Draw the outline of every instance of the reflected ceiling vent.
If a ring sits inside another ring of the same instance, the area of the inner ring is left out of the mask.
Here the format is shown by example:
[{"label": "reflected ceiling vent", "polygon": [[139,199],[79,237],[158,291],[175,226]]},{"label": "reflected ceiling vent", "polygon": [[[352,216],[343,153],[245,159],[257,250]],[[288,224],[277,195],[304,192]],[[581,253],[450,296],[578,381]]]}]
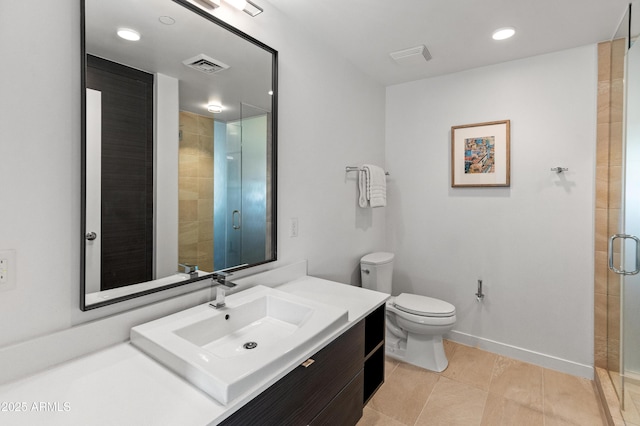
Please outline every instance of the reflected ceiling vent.
[{"label": "reflected ceiling vent", "polygon": [[421,45],[415,47],[393,52],[389,54],[395,62],[401,65],[415,65],[422,64],[433,58],[425,45]]},{"label": "reflected ceiling vent", "polygon": [[183,61],[183,64],[187,66],[202,72],[209,74],[213,74],[229,68],[229,66],[220,61],[209,57],[203,54],[200,54],[196,56]]}]

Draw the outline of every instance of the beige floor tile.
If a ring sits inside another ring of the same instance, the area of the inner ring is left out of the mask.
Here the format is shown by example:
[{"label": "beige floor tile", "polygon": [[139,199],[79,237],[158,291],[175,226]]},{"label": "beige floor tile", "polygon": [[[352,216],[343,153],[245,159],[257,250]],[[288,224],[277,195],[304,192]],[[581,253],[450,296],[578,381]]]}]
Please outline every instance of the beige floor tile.
[{"label": "beige floor tile", "polygon": [[592,383],[590,380],[551,370],[543,369],[544,389],[544,411],[546,423],[559,424],[570,424],[584,426],[590,425],[599,426],[605,424],[602,416],[598,398]]},{"label": "beige floor tile", "polygon": [[542,412],[520,404],[516,402],[494,394],[489,394],[484,411],[481,426],[511,426],[515,425],[522,426],[544,426],[544,417]]},{"label": "beige floor tile", "polygon": [[445,377],[441,377],[430,396],[424,409],[417,420],[416,425],[434,426],[435,425],[452,425],[467,426],[480,425],[487,396],[487,392],[471,386],[451,380]]},{"label": "beige floor tile", "polygon": [[530,407],[534,410],[539,411],[543,411],[542,369],[541,367],[508,358],[499,355],[496,360],[489,388],[489,392]]},{"label": "beige floor tile", "polygon": [[407,425],[413,425],[418,417],[434,387],[439,378],[438,374],[404,363],[399,363],[393,372],[378,391],[368,404],[368,407],[393,419]]},{"label": "beige floor tile", "polygon": [[457,347],[461,345],[452,341],[444,339],[443,342],[445,353],[446,356],[449,361],[454,355]]},{"label": "beige floor tile", "polygon": [[400,362],[389,357],[385,357],[385,380],[387,380],[397,367],[399,363]]},{"label": "beige floor tile", "polygon": [[391,418],[368,407],[365,407],[363,411],[363,417],[358,421],[357,426],[404,426],[404,424],[397,421]]},{"label": "beige floor tile", "polygon": [[625,421],[629,424],[640,425],[640,386],[626,382],[625,384],[624,399],[625,397],[624,405],[624,409],[622,413]]},{"label": "beige floor tile", "polygon": [[442,375],[446,377],[478,388],[484,390],[488,390],[492,375],[493,370],[497,355],[486,351],[466,346],[458,345],[453,356],[449,358],[449,365]]}]

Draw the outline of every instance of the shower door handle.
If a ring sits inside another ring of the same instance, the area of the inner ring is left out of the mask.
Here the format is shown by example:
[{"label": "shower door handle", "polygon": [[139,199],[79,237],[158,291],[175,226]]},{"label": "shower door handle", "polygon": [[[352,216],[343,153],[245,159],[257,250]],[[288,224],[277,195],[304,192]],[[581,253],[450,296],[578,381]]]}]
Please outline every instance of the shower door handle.
[{"label": "shower door handle", "polygon": [[[609,239],[608,251],[609,269],[614,272],[621,275],[637,275],[640,271],[640,239],[636,236],[625,234],[613,234]],[[624,268],[624,264],[620,266],[624,269],[617,269],[614,265],[614,260],[613,258],[614,250],[613,248],[615,239],[632,239],[635,243],[635,269],[632,271],[626,271]]]},{"label": "shower door handle", "polygon": [[[241,228],[242,224],[241,221],[242,223],[241,215],[239,210],[234,210],[232,213],[232,227],[235,231]],[[237,221],[236,223],[236,219],[237,217]]]}]

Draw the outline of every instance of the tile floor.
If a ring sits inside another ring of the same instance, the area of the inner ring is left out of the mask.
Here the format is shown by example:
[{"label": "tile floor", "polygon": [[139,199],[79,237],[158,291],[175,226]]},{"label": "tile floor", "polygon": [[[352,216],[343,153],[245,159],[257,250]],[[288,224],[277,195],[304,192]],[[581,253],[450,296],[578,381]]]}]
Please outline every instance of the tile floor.
[{"label": "tile floor", "polygon": [[385,382],[365,408],[358,426],[444,425],[479,426],[567,426],[571,425],[588,426],[602,426],[607,424],[594,387],[591,381],[515,360],[467,346],[445,341],[445,348],[449,362],[448,368],[442,373],[435,373],[387,358],[386,362]]},{"label": "tile floor", "polygon": [[[625,383],[624,400],[624,408],[622,412],[623,417],[627,426],[640,426],[640,384],[633,381],[628,381]],[[609,372],[617,394],[620,395],[622,391],[621,386],[621,379],[618,373],[613,372]]]}]

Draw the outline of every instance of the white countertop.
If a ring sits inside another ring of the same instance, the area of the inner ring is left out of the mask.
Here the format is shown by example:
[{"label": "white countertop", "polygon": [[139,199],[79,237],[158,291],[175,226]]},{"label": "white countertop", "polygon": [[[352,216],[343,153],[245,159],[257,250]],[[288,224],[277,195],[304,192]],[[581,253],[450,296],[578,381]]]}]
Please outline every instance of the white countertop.
[{"label": "white countertop", "polygon": [[[0,386],[0,425],[32,425],[36,424],[61,425],[205,425],[220,422],[296,367],[298,363],[293,363],[289,368],[274,372],[264,383],[226,406],[222,405],[129,344],[123,343],[87,356],[76,359],[31,376]],[[300,362],[320,349],[385,302],[388,296],[382,293],[312,277],[304,276],[276,287],[281,290],[327,304],[347,309],[349,322],[332,336],[309,347]]]}]

